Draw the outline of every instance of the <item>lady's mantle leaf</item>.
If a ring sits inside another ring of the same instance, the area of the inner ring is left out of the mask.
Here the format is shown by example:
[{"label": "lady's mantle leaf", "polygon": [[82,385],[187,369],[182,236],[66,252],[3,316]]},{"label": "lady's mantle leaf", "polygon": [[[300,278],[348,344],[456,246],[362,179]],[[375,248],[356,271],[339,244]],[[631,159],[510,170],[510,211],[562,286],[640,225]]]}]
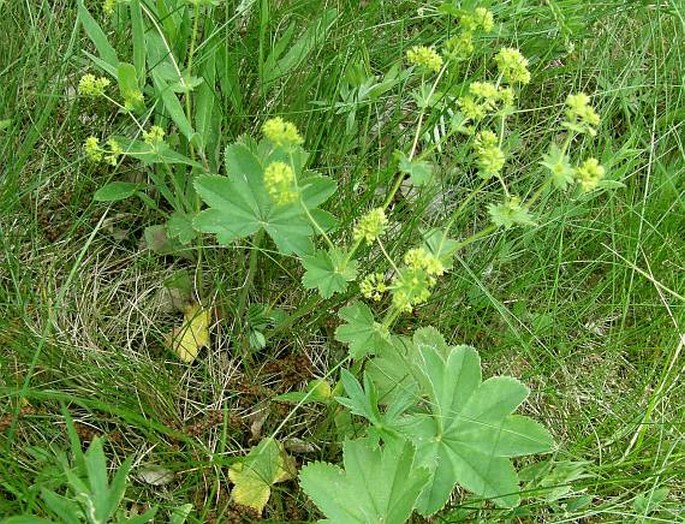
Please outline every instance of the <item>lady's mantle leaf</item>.
[{"label": "lady's mantle leaf", "polygon": [[228,245],[237,238],[244,238],[264,229],[276,244],[280,252],[286,254],[295,253],[302,256],[312,254],[313,248],[310,238],[314,231],[303,210],[303,205],[312,211],[335,191],[335,183],[326,177],[314,176],[300,180],[301,200],[285,205],[275,205],[270,199],[264,185],[263,176],[264,162],[269,162],[268,158],[260,159],[248,145],[239,142],[227,147],[225,155],[228,176],[205,175],[197,177],[194,184],[197,192],[209,207],[194,218],[193,225],[197,230],[208,233],[215,233],[219,242],[224,245]]},{"label": "lady's mantle leaf", "polygon": [[379,522],[390,524],[403,524],[412,513],[416,499],[428,480],[429,473],[427,468],[414,466],[415,450],[409,442],[399,439],[385,444],[382,449],[369,439],[344,442],[344,469],[325,463],[315,463],[305,466],[300,473],[300,486],[326,516],[331,524],[343,524]]},{"label": "lady's mantle leaf", "polygon": [[349,282],[354,280],[357,276],[356,261],[346,261],[346,254],[338,249],[326,252],[324,251],[318,251],[312,256],[303,258],[303,264],[306,270],[302,280],[304,287],[308,289],[318,288],[320,295],[325,299],[330,298],[333,294],[345,292]]},{"label": "lady's mantle leaf", "polygon": [[277,441],[271,438],[266,438],[253,448],[242,461],[230,467],[229,472],[229,478],[234,485],[231,496],[236,503],[253,508],[261,513],[266,505],[270,496],[272,485],[295,477],[295,466]]},{"label": "lady's mantle leaf", "polygon": [[190,363],[194,360],[202,347],[208,346],[209,342],[209,331],[210,311],[201,307],[200,305],[195,304],[187,307],[184,316],[184,324],[179,328],[174,328],[171,335],[167,341],[167,344],[182,361]]},{"label": "lady's mantle leaf", "polygon": [[380,324],[375,321],[372,312],[365,304],[358,302],[345,307],[340,310],[339,315],[346,323],[341,325],[336,329],[335,336],[336,340],[349,344],[349,351],[352,358],[358,359],[370,354],[374,354],[383,347],[390,345],[389,334],[387,330]]},{"label": "lady's mantle leaf", "polygon": [[424,186],[431,182],[433,178],[433,167],[429,162],[415,159],[410,160],[403,152],[398,150],[394,152],[394,156],[398,163],[399,170],[403,173],[408,174],[412,183],[417,186]]},{"label": "lady's mantle leaf", "polygon": [[417,362],[421,378],[420,382],[429,400],[430,412],[416,414],[406,418],[405,432],[417,445],[417,459],[420,463],[432,465],[430,482],[419,499],[418,510],[424,515],[430,515],[444,506],[456,483],[482,497],[493,498],[498,505],[510,507],[518,504],[518,479],[509,458],[517,456],[549,451],[553,444],[550,434],[538,423],[526,417],[510,415],[527,397],[528,389],[515,379],[507,377],[495,377],[482,382],[479,357],[474,349],[466,346],[455,347],[447,354],[437,339],[434,344],[430,344],[430,337],[422,336]]}]

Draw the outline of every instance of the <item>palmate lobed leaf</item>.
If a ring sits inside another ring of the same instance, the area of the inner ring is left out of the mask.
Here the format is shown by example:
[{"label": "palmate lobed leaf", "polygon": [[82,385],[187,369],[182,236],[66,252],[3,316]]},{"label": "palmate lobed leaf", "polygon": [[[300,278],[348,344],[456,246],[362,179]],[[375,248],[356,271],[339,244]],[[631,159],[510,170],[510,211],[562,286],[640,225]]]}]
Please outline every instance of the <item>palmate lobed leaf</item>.
[{"label": "palmate lobed leaf", "polygon": [[390,337],[386,329],[374,319],[373,314],[367,305],[360,302],[356,302],[341,309],[338,316],[346,322],[335,330],[335,339],[348,344],[350,356],[357,359],[374,354],[385,347],[391,346]]},{"label": "palmate lobed leaf", "polygon": [[253,508],[261,513],[266,505],[270,497],[272,485],[293,478],[295,474],[295,467],[291,458],[287,456],[281,444],[272,438],[266,438],[256,446],[239,462],[229,468],[229,477],[234,486],[230,496],[236,503]]},{"label": "palmate lobed leaf", "polygon": [[322,298],[326,299],[332,296],[336,293],[341,293],[347,290],[348,282],[352,281],[357,277],[356,261],[346,261],[346,254],[340,250],[334,249],[329,251],[317,251],[313,256],[303,258],[303,265],[306,271],[302,279],[303,286],[307,289],[318,289]]},{"label": "palmate lobed leaf", "polygon": [[[227,176],[205,175],[197,177],[194,183],[196,191],[209,207],[194,218],[193,225],[198,231],[216,234],[221,245],[230,245],[235,239],[250,236],[262,229],[272,238],[281,253],[305,256],[313,254],[313,245],[310,238],[315,232],[306,216],[303,205],[311,211],[321,212],[315,208],[325,201],[335,192],[336,185],[330,178],[316,175],[307,177],[300,181],[301,201],[279,206],[272,203],[264,186],[263,169],[266,164],[276,158],[276,154],[269,154],[254,145],[238,142],[227,147],[225,153]],[[293,157],[295,171],[302,171],[301,165],[304,161],[303,155]]]},{"label": "palmate lobed leaf", "polygon": [[417,446],[418,463],[431,465],[431,480],[421,496],[417,508],[422,515],[430,515],[443,507],[457,483],[480,496],[493,499],[499,505],[509,507],[518,504],[518,478],[509,458],[524,455],[549,451],[553,445],[551,436],[541,425],[529,418],[511,414],[528,396],[528,389],[518,381],[509,377],[494,377],[482,382],[479,356],[475,350],[467,346],[448,348],[437,331],[424,331],[413,339],[417,354],[416,364],[421,377],[418,381],[429,401],[429,410],[405,418],[404,432]]},{"label": "palmate lobed leaf", "polygon": [[395,439],[379,447],[371,438],[344,442],[344,469],[325,463],[315,463],[305,466],[300,473],[300,486],[329,519],[322,521],[334,524],[345,524],[379,522],[390,524],[403,524],[413,511],[416,498],[428,481],[429,469],[415,466],[415,449],[407,440]]}]

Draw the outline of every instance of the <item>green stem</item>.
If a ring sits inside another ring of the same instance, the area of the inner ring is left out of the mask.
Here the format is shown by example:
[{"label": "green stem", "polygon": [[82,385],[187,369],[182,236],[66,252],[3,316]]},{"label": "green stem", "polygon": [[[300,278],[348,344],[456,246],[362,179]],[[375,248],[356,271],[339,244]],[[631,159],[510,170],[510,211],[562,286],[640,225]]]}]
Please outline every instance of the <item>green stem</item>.
[{"label": "green stem", "polygon": [[[237,309],[236,320],[239,331],[243,332],[243,317],[245,312],[247,301],[247,297],[252,286],[256,272],[260,247],[264,234],[264,230],[260,229],[254,236],[253,243],[249,258],[248,269],[243,288],[239,297]],[[248,356],[248,351],[245,351],[245,356]]]},{"label": "green stem", "polygon": [[[416,153],[425,115],[425,107],[422,107],[419,117],[411,149],[408,158],[410,162],[416,154]],[[389,207],[401,185],[405,177],[405,173],[399,173],[391,189],[383,203],[382,207],[384,211]],[[428,98],[429,99],[433,96],[439,82],[446,71],[446,66],[443,66],[432,85]],[[346,263],[349,263],[361,245],[362,241],[360,238],[353,245],[346,258]]]}]

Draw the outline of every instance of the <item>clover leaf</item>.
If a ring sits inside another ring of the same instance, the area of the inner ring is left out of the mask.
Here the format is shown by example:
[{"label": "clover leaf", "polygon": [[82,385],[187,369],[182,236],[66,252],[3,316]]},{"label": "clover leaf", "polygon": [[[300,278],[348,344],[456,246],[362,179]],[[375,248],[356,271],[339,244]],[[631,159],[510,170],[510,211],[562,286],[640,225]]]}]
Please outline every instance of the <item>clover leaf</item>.
[{"label": "clover leaf", "polygon": [[381,522],[388,524],[403,524],[411,515],[417,497],[428,481],[429,471],[424,467],[416,467],[414,463],[415,449],[408,441],[400,439],[389,441],[379,448],[370,438],[344,442],[343,453],[344,470],[331,464],[317,462],[305,466],[300,473],[300,486],[326,516],[328,520],[320,521],[332,524],[343,524]]}]

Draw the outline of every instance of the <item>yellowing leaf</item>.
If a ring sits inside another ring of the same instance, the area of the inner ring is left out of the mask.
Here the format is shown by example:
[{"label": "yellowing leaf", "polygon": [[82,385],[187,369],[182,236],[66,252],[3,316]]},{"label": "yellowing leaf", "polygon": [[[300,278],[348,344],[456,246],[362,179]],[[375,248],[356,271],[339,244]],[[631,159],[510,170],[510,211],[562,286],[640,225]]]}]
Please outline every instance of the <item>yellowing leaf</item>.
[{"label": "yellowing leaf", "polygon": [[230,467],[229,472],[229,478],[234,485],[231,495],[233,501],[238,504],[250,507],[261,513],[269,500],[272,485],[295,477],[295,467],[291,460],[286,454],[281,444],[271,438],[266,438],[254,447],[242,461]]},{"label": "yellowing leaf", "polygon": [[194,304],[187,307],[184,314],[184,321],[182,327],[173,329],[170,337],[168,337],[167,344],[178,357],[185,362],[191,363],[196,357],[199,351],[202,347],[208,346],[209,342],[209,331],[210,311],[197,304]]}]

